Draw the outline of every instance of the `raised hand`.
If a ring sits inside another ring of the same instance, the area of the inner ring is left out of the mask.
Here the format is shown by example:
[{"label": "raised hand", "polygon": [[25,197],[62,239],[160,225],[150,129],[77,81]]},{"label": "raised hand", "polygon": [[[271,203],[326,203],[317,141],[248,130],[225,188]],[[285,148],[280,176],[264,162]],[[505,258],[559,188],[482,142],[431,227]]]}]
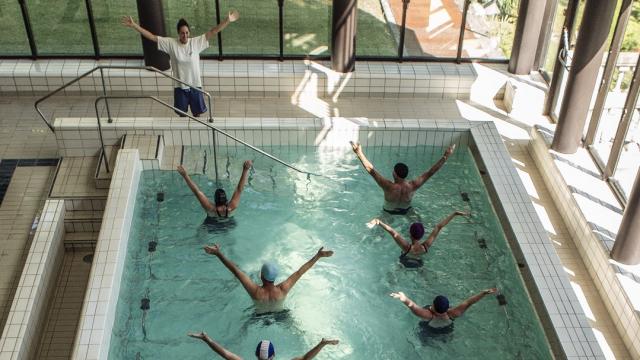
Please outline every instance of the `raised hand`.
[{"label": "raised hand", "polygon": [[336,345],[340,342],[339,341],[338,339],[328,339],[322,338],[321,343],[324,345]]},{"label": "raised hand", "polygon": [[376,218],[375,218],[366,224],[369,229],[370,227],[370,229],[380,224],[380,220]]},{"label": "raised hand", "polygon": [[329,250],[324,251],[323,248],[325,247],[321,247],[318,251],[316,255],[319,258],[324,257],[328,257],[332,256],[334,252]]},{"label": "raised hand", "polygon": [[183,176],[186,176],[187,174],[187,172],[183,165],[178,165],[177,168],[178,173]]},{"label": "raised hand", "polygon": [[199,332],[201,333],[188,333],[187,335],[190,337],[200,339],[204,339],[208,336],[207,335],[204,331]]},{"label": "raised hand", "polygon": [[454,151],[456,147],[456,144],[451,144],[447,149],[444,154],[444,155],[447,159]]},{"label": "raised hand", "polygon": [[361,145],[359,143],[355,143],[352,141],[350,141],[350,142],[352,149],[356,154],[361,151]]},{"label": "raised hand", "polygon": [[248,160],[244,161],[243,165],[243,169],[247,170],[251,168],[253,164],[252,160]]},{"label": "raised hand", "polygon": [[238,20],[240,16],[239,12],[238,11],[234,9],[235,10],[231,10],[228,14],[228,18],[230,22],[234,22]]},{"label": "raised hand", "polygon": [[219,244],[215,244],[212,246],[204,246],[204,249],[207,254],[214,255],[218,256],[220,252],[220,248]]},{"label": "raised hand", "polygon": [[402,292],[401,291],[399,292],[394,292],[390,294],[390,296],[401,301],[401,302],[405,302],[407,300],[407,296]]},{"label": "raised hand", "polygon": [[488,295],[491,294],[495,293],[499,290],[496,288],[491,288],[483,290],[483,293]]},{"label": "raised hand", "polygon": [[136,24],[132,17],[130,16],[123,16],[121,19],[121,24],[127,27],[133,28]]},{"label": "raised hand", "polygon": [[469,216],[470,214],[470,212],[468,211],[456,211],[455,214],[461,216]]}]

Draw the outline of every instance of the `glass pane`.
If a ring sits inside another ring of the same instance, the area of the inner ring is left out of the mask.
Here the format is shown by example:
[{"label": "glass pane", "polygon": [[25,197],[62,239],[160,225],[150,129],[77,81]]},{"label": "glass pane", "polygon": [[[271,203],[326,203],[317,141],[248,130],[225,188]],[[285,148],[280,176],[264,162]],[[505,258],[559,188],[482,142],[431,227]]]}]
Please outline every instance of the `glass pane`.
[{"label": "glass pane", "polygon": [[0,55],[31,55],[27,36],[21,11],[17,1],[13,0],[0,0]]},{"label": "glass pane", "polygon": [[471,0],[467,14],[465,34],[462,57],[469,58],[509,59],[511,53],[516,25],[519,4],[519,0]]},{"label": "glass pane", "polygon": [[[595,155],[600,159],[603,164],[607,164],[615,135],[621,119],[629,88],[638,58],[638,53],[640,41],[640,35],[637,31],[640,21],[640,14],[633,12],[626,29],[621,50],[618,56],[610,87],[605,100],[595,137],[592,145]],[[638,116],[634,112],[634,117]]]},{"label": "glass pane", "polygon": [[94,55],[92,40],[84,0],[51,0],[45,1],[27,0],[27,5],[33,29],[34,36],[39,55]]},{"label": "glass pane", "polygon": [[[330,37],[331,27],[331,0],[289,0],[284,2],[284,35],[285,43],[284,54],[290,54],[303,55],[310,54],[314,55],[329,54]],[[274,19],[277,25],[277,17]]]},{"label": "glass pane", "polygon": [[553,70],[556,60],[557,52],[560,45],[562,34],[562,28],[565,21],[565,14],[568,4],[568,0],[558,0],[554,12],[551,31],[549,38],[547,42],[542,70],[548,74],[549,78],[552,78]]},{"label": "glass pane", "polygon": [[[279,39],[278,6],[276,0],[220,0],[221,16],[223,19],[231,9],[237,9],[240,13],[240,19],[236,22],[232,24],[222,32],[223,48],[224,55],[237,54],[274,55],[279,55]],[[285,7],[289,4],[285,1]]]},{"label": "glass pane", "polygon": [[[187,1],[181,0],[169,0],[164,2],[165,18],[165,24],[168,37],[177,37],[178,35],[176,26],[179,19],[184,18],[190,26],[191,37],[199,36],[206,32],[216,25],[216,19],[215,4],[214,0]],[[210,47],[201,53],[201,55],[218,55],[217,37],[212,37],[209,41]],[[223,32],[224,33],[229,31],[240,23],[236,22],[229,25]],[[242,17],[242,10],[240,10],[241,14],[240,21],[248,19]],[[226,17],[228,11],[221,14],[226,14],[220,18],[222,19]],[[138,37],[139,46],[141,47],[141,42]]]},{"label": "glass pane", "polygon": [[[409,3],[406,20],[405,43],[405,49],[404,54],[408,56],[436,57],[456,58],[462,15],[462,8],[464,1],[431,0],[433,1],[414,1]],[[391,9],[389,17],[395,19],[392,23],[399,28],[402,22],[402,0],[390,0],[389,4]]]},{"label": "glass pane", "polygon": [[629,197],[634,181],[640,167],[640,116],[637,102],[634,109],[632,118],[621,153],[620,158],[614,173],[613,178],[617,180],[626,198]]},{"label": "glass pane", "polygon": [[127,15],[132,16],[138,23],[138,16],[136,2],[129,0],[110,0],[108,1],[92,1],[93,14],[97,32],[100,51],[102,55],[122,55],[127,54],[142,55],[142,44],[140,36],[137,32],[133,30],[120,25],[121,17]]},{"label": "glass pane", "polygon": [[[397,51],[399,39],[399,27],[393,24],[387,22],[385,14],[380,0],[358,0],[357,26],[356,43],[356,53],[360,56],[397,56]],[[392,35],[391,27],[395,30]]]}]

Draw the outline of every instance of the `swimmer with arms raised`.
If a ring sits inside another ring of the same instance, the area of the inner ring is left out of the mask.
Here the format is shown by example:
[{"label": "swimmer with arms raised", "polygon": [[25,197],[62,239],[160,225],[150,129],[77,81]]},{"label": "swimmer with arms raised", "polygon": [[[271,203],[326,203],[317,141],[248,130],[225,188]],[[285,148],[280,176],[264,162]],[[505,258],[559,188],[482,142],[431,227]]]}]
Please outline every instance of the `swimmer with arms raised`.
[{"label": "swimmer with arms raised", "polygon": [[[214,340],[209,337],[206,333],[202,332],[200,333],[189,333],[188,336],[204,341],[210,348],[223,358],[229,360],[242,360],[241,357],[226,349]],[[268,340],[263,340],[257,344],[255,352],[256,359],[261,360],[271,360],[275,359],[275,346]],[[337,345],[340,340],[331,340],[323,338],[318,344],[301,357],[296,357],[292,360],[308,360],[312,359],[327,345]]]},{"label": "swimmer with arms raised", "polygon": [[440,232],[445,226],[457,216],[468,216],[469,213],[461,211],[455,211],[448,216],[436,225],[425,241],[420,242],[425,232],[423,224],[418,222],[412,224],[409,229],[411,243],[407,242],[402,235],[394,229],[377,218],[370,221],[367,225],[371,228],[378,225],[390,234],[402,251],[400,257],[400,261],[406,268],[415,268],[423,266],[423,261],[421,257],[426,254]]},{"label": "swimmer with arms raised", "polygon": [[439,295],[434,298],[432,305],[423,307],[419,306],[402,292],[395,292],[390,294],[391,297],[399,300],[409,308],[414,314],[422,319],[427,321],[427,325],[432,328],[439,329],[451,327],[454,319],[463,315],[466,310],[487,295],[497,293],[497,288],[486,289],[471,297],[452,309],[449,308],[449,301],[447,297]]},{"label": "swimmer with arms raised", "polygon": [[207,214],[208,218],[228,218],[238,206],[240,202],[240,197],[248,176],[248,172],[252,166],[252,160],[246,160],[243,165],[242,174],[230,201],[227,200],[226,192],[221,188],[216,189],[214,196],[214,203],[212,203],[202,191],[198,187],[189,176],[183,165],[179,165],[177,168],[178,173],[183,177],[188,186],[194,194]]},{"label": "swimmer with arms raised", "polygon": [[440,169],[451,155],[455,149],[455,143],[448,147],[441,159],[428,170],[413,180],[408,181],[406,180],[409,170],[406,164],[400,163],[396,164],[392,173],[393,181],[388,180],[380,174],[366,157],[359,143],[350,142],[353,150],[365,169],[374,179],[378,185],[384,192],[384,201],[383,210],[388,213],[394,215],[404,215],[408,213],[411,208],[411,201],[414,194],[422,185]]},{"label": "swimmer with arms raised", "polygon": [[333,251],[325,250],[321,247],[315,255],[284,281],[276,285],[275,283],[278,273],[278,269],[275,264],[268,262],[262,266],[260,274],[262,285],[256,284],[232,262],[225,257],[220,251],[220,246],[216,244],[212,246],[205,246],[204,249],[207,254],[215,255],[240,282],[256,305],[256,313],[262,313],[282,310],[282,303],[289,292],[297,282],[320,258],[333,256]]}]

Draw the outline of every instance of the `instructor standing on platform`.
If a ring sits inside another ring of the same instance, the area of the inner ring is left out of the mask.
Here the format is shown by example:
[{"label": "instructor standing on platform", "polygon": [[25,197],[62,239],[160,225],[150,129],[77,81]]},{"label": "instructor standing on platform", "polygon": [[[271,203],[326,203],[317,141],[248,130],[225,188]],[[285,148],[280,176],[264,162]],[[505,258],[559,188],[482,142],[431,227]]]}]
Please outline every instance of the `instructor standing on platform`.
[{"label": "instructor standing on platform", "polygon": [[136,23],[131,16],[122,17],[122,24],[137,31],[145,38],[158,44],[158,50],[167,53],[170,57],[173,76],[192,86],[185,85],[174,81],[174,107],[186,113],[190,105],[193,116],[197,117],[207,111],[202,92],[193,89],[192,87],[202,88],[200,65],[200,53],[209,47],[209,39],[222,30],[230,23],[236,21],[239,17],[239,13],[234,9],[221,23],[198,37],[190,38],[190,28],[186,20],[180,19],[177,24],[178,38],[160,37],[146,30]]}]

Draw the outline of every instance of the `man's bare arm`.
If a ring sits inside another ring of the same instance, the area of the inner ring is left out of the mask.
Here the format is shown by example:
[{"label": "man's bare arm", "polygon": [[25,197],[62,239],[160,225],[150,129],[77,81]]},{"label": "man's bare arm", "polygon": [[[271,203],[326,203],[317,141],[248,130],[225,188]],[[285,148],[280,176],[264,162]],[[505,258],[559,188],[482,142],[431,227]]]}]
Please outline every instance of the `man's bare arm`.
[{"label": "man's bare arm", "polygon": [[362,164],[365,169],[374,179],[379,186],[384,190],[391,188],[393,182],[385,178],[377,172],[372,164],[366,157],[359,143],[350,142],[351,145],[354,152]]},{"label": "man's bare arm", "polygon": [[308,261],[304,264],[295,272],[291,275],[285,281],[278,285],[285,294],[288,293],[301,277],[305,273],[322,257],[329,257],[333,255],[333,251],[325,251],[322,246],[315,255]]},{"label": "man's bare arm", "polygon": [[415,190],[419,188],[431,177],[443,166],[455,149],[456,145],[452,143],[445,152],[439,161],[434,164],[431,168],[424,173],[419,176],[411,182],[414,189]]},{"label": "man's bare arm", "polygon": [[202,332],[198,334],[194,333],[190,333],[186,335],[203,341],[213,350],[222,357],[227,360],[242,360],[242,358],[228,350],[209,337],[206,333]]},{"label": "man's bare arm", "polygon": [[325,339],[323,338],[315,347],[310,350],[304,355],[301,357],[297,357],[292,360],[308,360],[312,359],[327,345],[337,345],[339,342],[339,340],[333,340]]},{"label": "man's bare arm", "polygon": [[158,41],[158,36],[154,34],[143,28],[135,22],[131,16],[124,16],[121,21],[122,25],[133,29],[140,33],[143,37],[149,40],[157,43]]},{"label": "man's bare arm", "polygon": [[205,253],[217,256],[223,264],[241,283],[251,298],[255,298],[256,293],[259,286],[256,284],[243,272],[232,262],[225,257],[220,251],[220,248],[218,244],[211,246],[204,246]]}]

